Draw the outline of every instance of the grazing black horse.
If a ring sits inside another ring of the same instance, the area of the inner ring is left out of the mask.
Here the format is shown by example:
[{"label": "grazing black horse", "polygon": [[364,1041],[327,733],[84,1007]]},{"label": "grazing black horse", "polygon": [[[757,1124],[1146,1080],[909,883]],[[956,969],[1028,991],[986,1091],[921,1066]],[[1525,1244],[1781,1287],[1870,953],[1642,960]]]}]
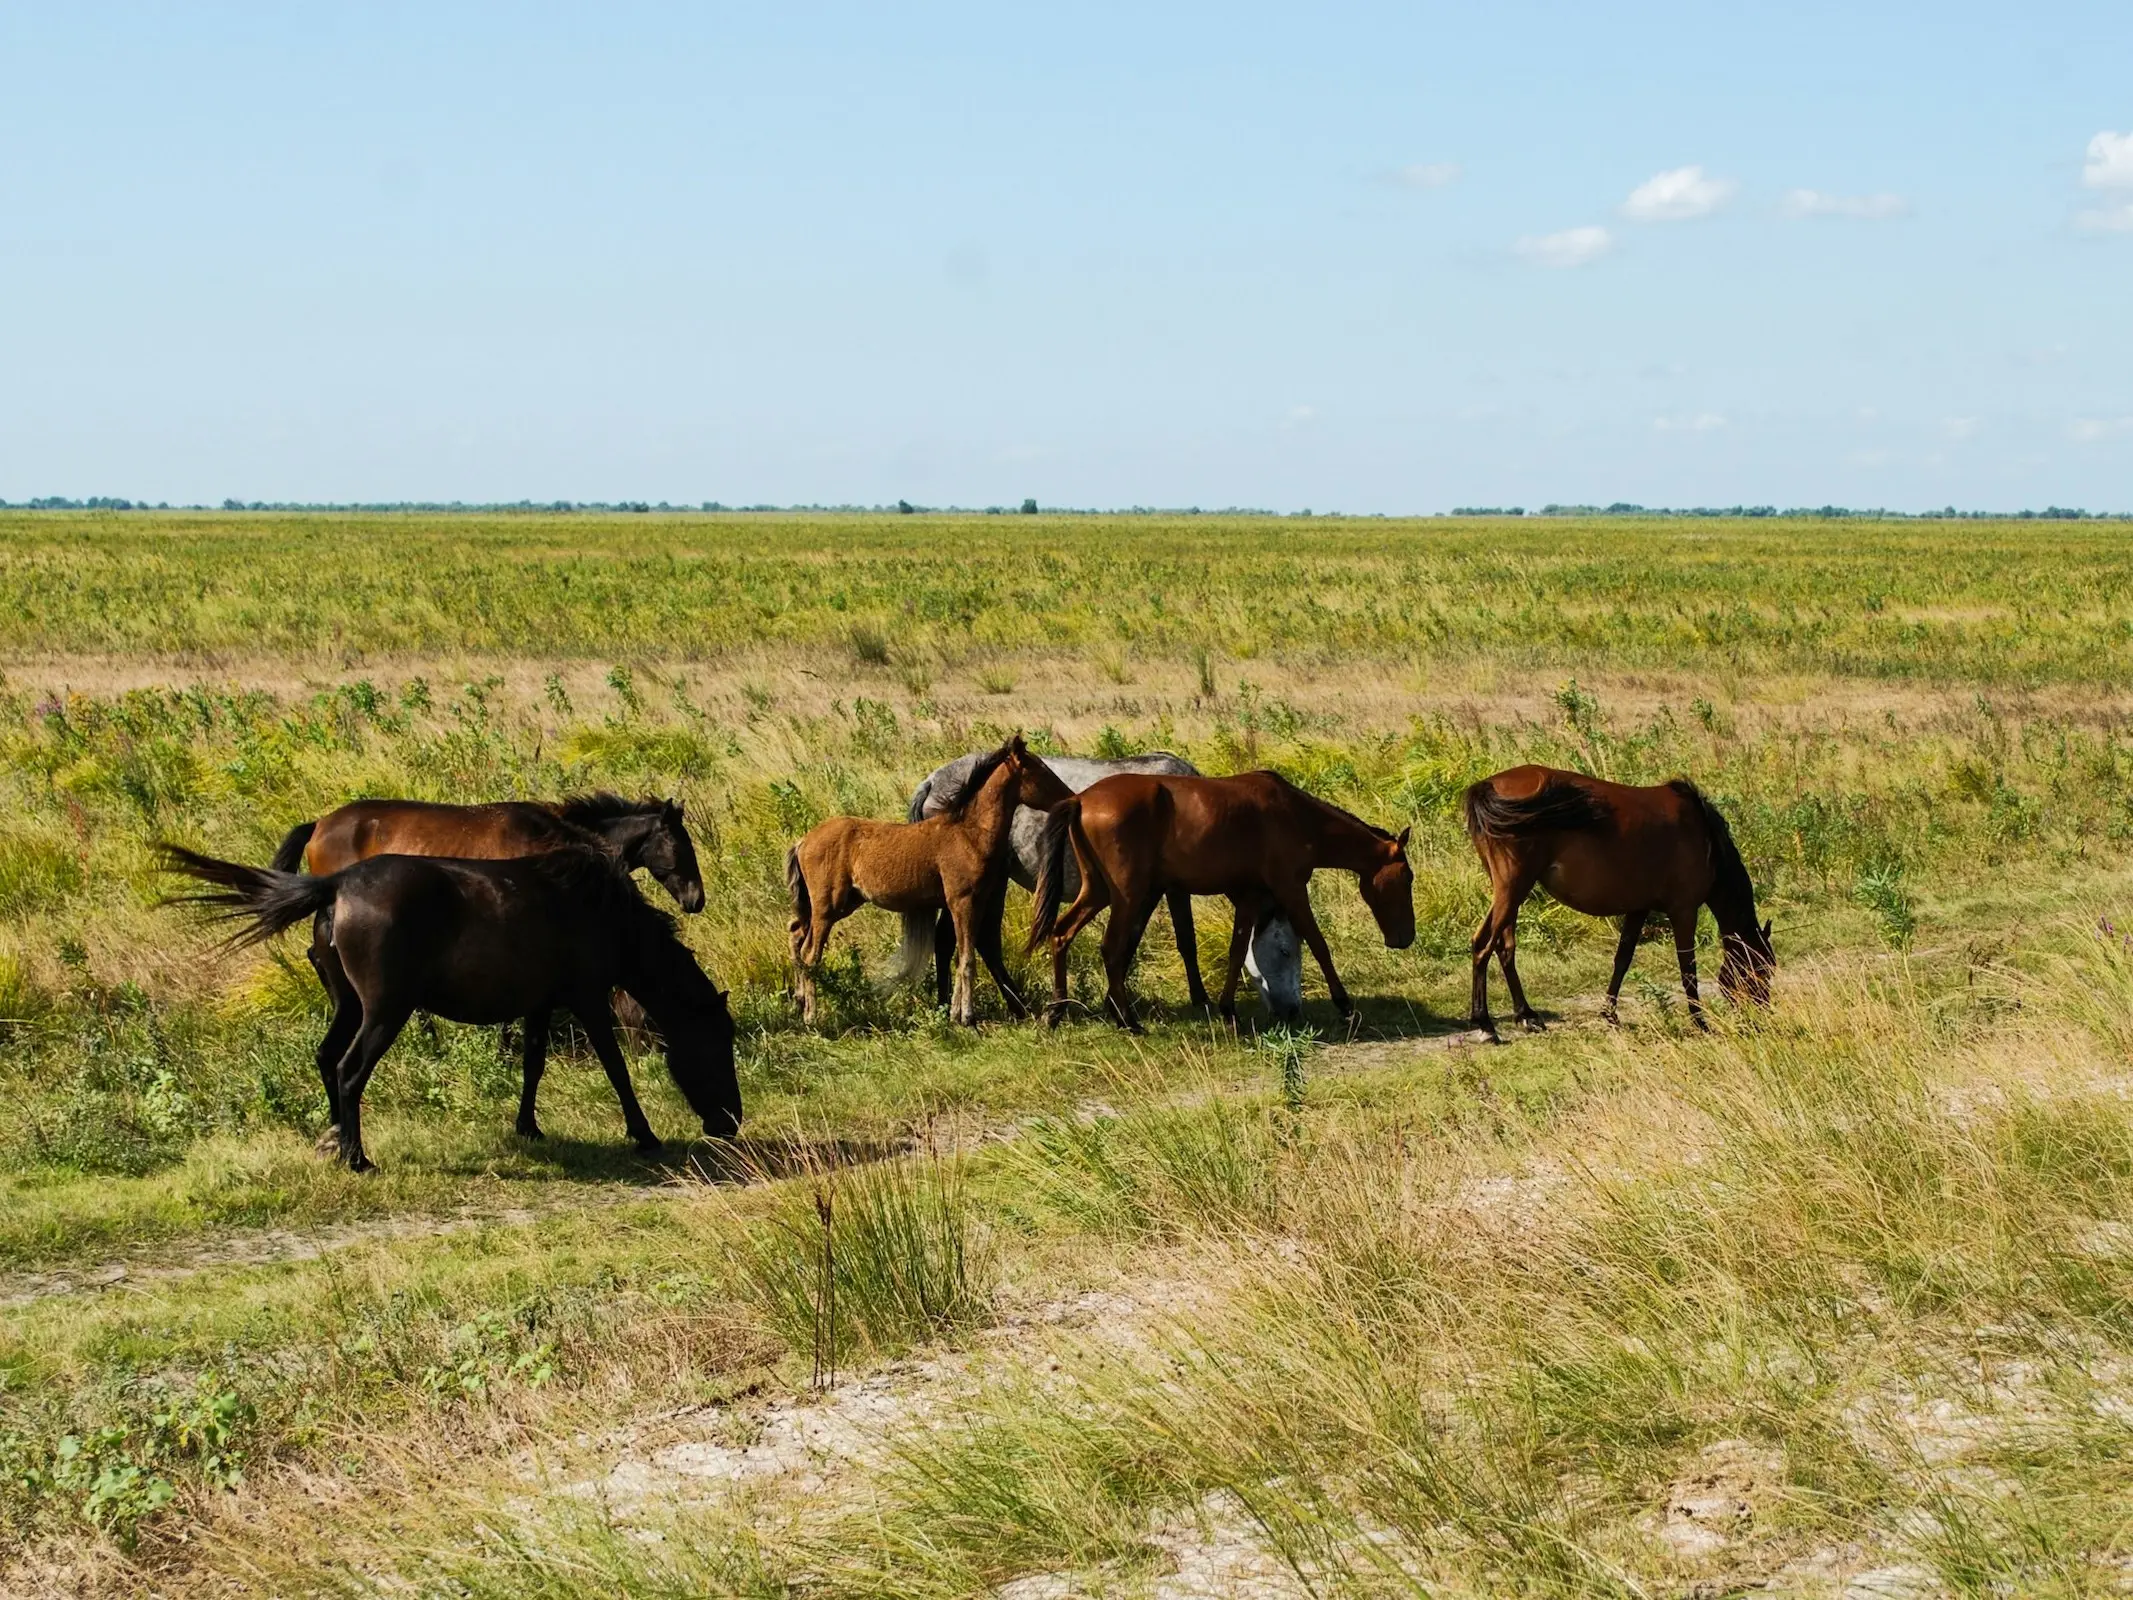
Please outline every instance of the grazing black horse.
[{"label": "grazing black horse", "polygon": [[734,1061],[734,1030],[725,999],[676,935],[671,919],[650,906],[607,851],[572,847],[501,862],[381,854],[321,877],[227,863],[169,844],[158,846],[166,868],[216,886],[173,902],[210,906],[224,918],[249,923],[229,941],[234,949],[259,942],[314,916],[334,956],[336,1013],[316,1056],[341,1154],[353,1171],[370,1168],[360,1133],[360,1098],[373,1069],[417,1008],[464,1023],[494,1024],[525,1016],[526,1075],[517,1128],[538,1137],[533,1108],[553,1010],[569,1009],[583,1026],[621,1102],[629,1134],[641,1149],[657,1149],[613,1033],[609,994],[619,986],[641,1003],[662,1031],[670,1074],[712,1137],[732,1137],[743,1114]]}]

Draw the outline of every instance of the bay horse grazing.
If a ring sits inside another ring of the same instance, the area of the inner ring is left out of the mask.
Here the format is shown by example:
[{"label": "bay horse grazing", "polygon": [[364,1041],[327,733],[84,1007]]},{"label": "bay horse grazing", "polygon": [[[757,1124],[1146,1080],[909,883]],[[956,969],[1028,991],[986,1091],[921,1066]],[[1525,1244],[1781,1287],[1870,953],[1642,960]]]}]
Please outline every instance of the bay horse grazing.
[{"label": "bay horse grazing", "polygon": [[585,835],[595,835],[629,869],[644,868],[687,913],[703,910],[704,890],[698,862],[679,800],[630,800],[604,791],[558,801],[456,805],[397,799],[359,800],[290,829],[270,863],[274,870],[325,875],[377,854],[397,854],[473,859],[510,859],[588,842]]},{"label": "bay horse grazing", "polygon": [[[1003,968],[996,928],[989,939],[981,933],[981,921],[998,917],[1008,869],[1011,824],[1018,806],[1048,807],[1071,793],[1042,760],[1029,753],[1019,734],[978,760],[942,800],[941,808],[923,821],[898,823],[846,817],[832,818],[813,829],[787,853],[787,879],[794,910],[789,930],[804,1020],[815,1020],[815,974],[834,926],[869,902],[906,917],[906,937],[887,983],[908,982],[921,971],[932,948],[935,918],[948,915],[961,951],[949,1012],[955,1021],[975,1024],[975,964],[982,955],[1013,1016],[1025,1016],[1028,1010]],[[915,919],[921,937],[909,937]]]},{"label": "bay horse grazing", "polygon": [[[1389,949],[1404,949],[1414,940],[1413,875],[1405,856],[1406,830],[1396,837],[1298,789],[1276,773],[1261,771],[1226,778],[1132,775],[1110,777],[1050,810],[1029,950],[1051,941],[1053,956],[1053,996],[1049,1019],[1055,1026],[1065,1011],[1067,948],[1106,904],[1111,912],[1102,943],[1113,1020],[1139,1032],[1125,982],[1155,901],[1171,891],[1229,897],[1236,912],[1220,1012],[1231,1019],[1240,969],[1252,934],[1269,912],[1279,912],[1310,947],[1344,1018],[1354,1013],[1308,899],[1308,881],[1317,869],[1353,871]],[[1081,890],[1063,916],[1059,911],[1068,847],[1081,872]]]},{"label": "bay horse grazing", "polygon": [[634,882],[605,851],[574,847],[501,862],[382,854],[323,877],[250,867],[165,844],[158,847],[164,867],[214,887],[170,902],[203,905],[244,926],[228,942],[231,949],[259,943],[310,917],[325,930],[343,986],[318,1062],[341,1157],[353,1171],[371,1168],[361,1138],[360,1101],[374,1068],[417,1008],[463,1023],[495,1024],[526,1016],[527,1075],[519,1131],[539,1133],[529,1125],[552,1011],[568,1008],[586,1032],[621,1102],[629,1135],[642,1150],[660,1145],[636,1098],[613,1031],[609,995],[620,986],[638,999],[662,1030],[669,1072],[711,1137],[733,1137],[742,1115],[728,1003],[677,936],[672,920],[646,903]]},{"label": "bay horse grazing", "polygon": [[1517,975],[1515,952],[1518,910],[1537,884],[1570,908],[1595,916],[1621,918],[1621,932],[1603,1015],[1615,1021],[1618,995],[1647,922],[1655,911],[1670,921],[1689,1012],[1699,1027],[1706,1026],[1698,993],[1694,940],[1699,907],[1709,904],[1722,937],[1721,985],[1728,995],[1767,1005],[1775,961],[1769,922],[1758,924],[1753,885],[1722,813],[1684,778],[1651,787],[1623,785],[1569,771],[1526,764],[1472,784],[1463,797],[1467,831],[1494,887],[1492,907],[1473,939],[1472,1027],[1495,1034],[1487,1003],[1487,967],[1492,953],[1500,962],[1519,1022],[1540,1026]]},{"label": "bay horse grazing", "polygon": [[[1274,1015],[1285,1018],[1295,1015],[1300,991],[1300,950],[1293,928],[1275,911],[1253,933],[1247,965]],[[1045,763],[1070,791],[1077,793],[1108,777],[1124,773],[1200,776],[1196,766],[1167,750],[1112,758],[1047,757]],[[948,1006],[956,941],[950,917],[944,911],[933,924],[920,912],[905,916],[905,948],[914,950],[930,937],[933,941],[937,997],[941,1006]],[[1200,973],[1191,894],[1176,889],[1166,895],[1174,939],[1186,975],[1190,1003],[1203,1009],[1212,1006]],[[1027,806],[1015,812],[1008,876],[1025,889],[1034,890],[1042,862],[1045,813]],[[940,812],[946,795],[957,792],[982,752],[957,757],[934,770],[914,791],[906,818],[915,823]],[[979,933],[991,943],[990,964],[999,965],[999,923],[996,917],[981,918]],[[1078,892],[1079,878],[1069,857],[1063,891],[1069,899]],[[911,968],[917,958],[907,956],[900,965]]]}]

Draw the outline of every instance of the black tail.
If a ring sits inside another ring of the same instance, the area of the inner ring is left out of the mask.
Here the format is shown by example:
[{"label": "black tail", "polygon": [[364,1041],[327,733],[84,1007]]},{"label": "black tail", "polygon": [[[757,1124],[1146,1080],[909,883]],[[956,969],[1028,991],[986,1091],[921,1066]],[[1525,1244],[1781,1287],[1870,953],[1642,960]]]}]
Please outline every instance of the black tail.
[{"label": "black tail", "polygon": [[1469,837],[1514,838],[1549,832],[1595,831],[1606,827],[1611,819],[1608,811],[1596,798],[1577,785],[1560,782],[1550,783],[1529,798],[1510,799],[1497,794],[1490,779],[1470,785],[1464,795],[1464,814]]},{"label": "black tail", "polygon": [[168,897],[163,903],[197,905],[213,908],[217,920],[250,922],[227,940],[227,948],[236,949],[263,942],[319,911],[333,907],[339,874],[322,877],[254,867],[212,858],[169,843],[158,843],[154,848],[165,871],[181,874],[218,886],[209,892]]},{"label": "black tail", "polygon": [[305,821],[293,827],[284,838],[269,864],[271,870],[287,873],[296,873],[303,870],[305,850],[317,827],[316,821]]},{"label": "black tail", "polygon": [[1032,953],[1051,937],[1058,918],[1065,879],[1064,860],[1069,844],[1070,831],[1079,818],[1080,802],[1077,796],[1052,807],[1047,814],[1040,850],[1040,866],[1034,891],[1035,903],[1032,927],[1026,948]]}]

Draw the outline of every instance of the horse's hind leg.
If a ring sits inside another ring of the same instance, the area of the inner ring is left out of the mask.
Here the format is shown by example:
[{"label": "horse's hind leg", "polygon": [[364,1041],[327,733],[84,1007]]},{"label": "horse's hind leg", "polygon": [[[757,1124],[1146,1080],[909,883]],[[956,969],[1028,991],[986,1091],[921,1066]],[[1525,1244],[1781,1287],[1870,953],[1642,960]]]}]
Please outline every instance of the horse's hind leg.
[{"label": "horse's hind leg", "polygon": [[1144,1031],[1137,1019],[1128,990],[1131,965],[1155,903],[1153,894],[1144,893],[1137,901],[1121,898],[1114,900],[1102,943],[1102,953],[1107,979],[1107,1003],[1115,1021],[1129,1032],[1137,1034]]},{"label": "horse's hind leg", "polygon": [[335,1009],[326,1032],[316,1049],[315,1060],[328,1105],[327,1138],[333,1138],[340,1121],[339,1066],[363,1021],[362,1003],[348,980],[331,943],[330,919],[323,913],[314,920],[314,938],[306,954]]},{"label": "horse's hind leg", "polygon": [[405,1004],[389,1008],[381,1004],[365,1008],[364,1019],[339,1066],[339,1145],[341,1156],[351,1170],[359,1172],[373,1169],[362,1144],[360,1100],[375,1066],[396,1039],[413,1012]]},{"label": "horse's hind leg", "polygon": [[1610,1025],[1618,1021],[1617,1008],[1619,993],[1632,963],[1637,945],[1640,941],[1649,913],[1641,911],[1628,914],[1622,919],[1620,938],[1602,1012],[1603,1017]]},{"label": "horse's hind leg", "polygon": [[1184,890],[1174,889],[1166,894],[1176,945],[1187,979],[1190,1005],[1206,1010],[1211,1004],[1199,968],[1192,896]]},{"label": "horse's hind leg", "polygon": [[620,1103],[628,1135],[641,1151],[649,1152],[661,1148],[661,1142],[651,1127],[637,1099],[627,1065],[614,1035],[611,1011],[603,995],[596,1003],[588,1003],[584,1008],[572,1007],[583,1027]]},{"label": "horse's hind leg", "polygon": [[1469,1026],[1493,1036],[1497,1033],[1487,1001],[1487,969],[1490,958],[1506,949],[1506,940],[1514,953],[1504,960],[1507,987],[1511,988],[1515,1012],[1522,1021],[1533,1017],[1515,974],[1515,933],[1518,910],[1532,890],[1534,880],[1524,875],[1500,879],[1491,867],[1493,897],[1490,910],[1472,940],[1473,988]]},{"label": "horse's hind leg", "polygon": [[1507,917],[1500,920],[1497,933],[1497,953],[1514,1007],[1514,1019],[1532,1031],[1541,1031],[1545,1025],[1528,1001],[1516,968],[1516,952],[1518,905],[1513,904]]},{"label": "horse's hind leg", "polygon": [[530,1140],[544,1137],[536,1116],[537,1091],[544,1072],[551,1013],[543,1011],[530,1014],[524,1021],[524,1061],[522,1095],[515,1131]]},{"label": "horse's hind leg", "polygon": [[1698,1029],[1708,1028],[1699,997],[1695,949],[1698,907],[1692,904],[1685,912],[1679,909],[1669,910],[1668,916],[1674,936],[1678,963],[1690,1018]]}]

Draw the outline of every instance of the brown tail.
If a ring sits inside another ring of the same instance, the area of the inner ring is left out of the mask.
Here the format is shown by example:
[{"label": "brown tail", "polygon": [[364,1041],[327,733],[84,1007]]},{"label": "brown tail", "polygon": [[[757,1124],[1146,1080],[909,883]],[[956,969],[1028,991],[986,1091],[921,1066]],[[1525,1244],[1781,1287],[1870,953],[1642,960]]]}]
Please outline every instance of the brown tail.
[{"label": "brown tail", "polygon": [[1080,801],[1078,797],[1056,804],[1047,814],[1040,850],[1040,866],[1034,892],[1035,904],[1032,927],[1026,949],[1034,953],[1051,937],[1057,922],[1064,885],[1064,857],[1069,844],[1070,831],[1079,824]]},{"label": "brown tail", "polygon": [[1553,782],[1525,799],[1509,799],[1497,793],[1490,778],[1471,785],[1464,793],[1464,814],[1469,837],[1500,839],[1518,838],[1539,833],[1593,831],[1606,827],[1611,818],[1605,807],[1584,789],[1571,783]]},{"label": "brown tail", "polygon": [[812,917],[810,892],[799,860],[797,844],[788,850],[786,861],[786,881],[795,912],[796,925],[804,927],[811,924]]}]

